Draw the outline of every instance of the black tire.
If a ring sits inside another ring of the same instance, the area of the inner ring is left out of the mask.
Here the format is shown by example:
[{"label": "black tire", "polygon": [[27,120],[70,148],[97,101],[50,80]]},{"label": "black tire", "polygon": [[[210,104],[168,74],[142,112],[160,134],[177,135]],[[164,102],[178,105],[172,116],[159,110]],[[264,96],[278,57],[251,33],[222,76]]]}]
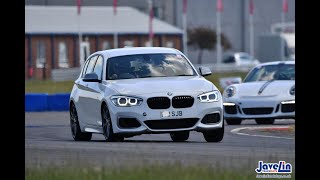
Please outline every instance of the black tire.
[{"label": "black tire", "polygon": [[240,125],[242,121],[242,119],[225,119],[226,123],[229,125]]},{"label": "black tire", "polygon": [[218,129],[211,130],[203,132],[203,135],[206,141],[209,142],[218,142],[222,141],[222,140],[224,136],[224,122],[222,126],[222,127]]},{"label": "black tire", "polygon": [[79,123],[77,113],[76,107],[75,107],[74,103],[71,103],[70,106],[70,111],[69,109],[70,115],[70,124],[72,136],[75,141],[90,141],[92,137],[92,133],[88,132],[82,132]]},{"label": "black tire", "polygon": [[259,124],[274,124],[275,119],[271,118],[261,118],[259,119],[255,119],[256,123]]},{"label": "black tire", "polygon": [[105,105],[102,105],[101,114],[102,120],[102,124],[103,134],[107,142],[120,142],[124,140],[124,137],[113,133],[112,123],[109,111],[107,105],[103,104]]},{"label": "black tire", "polygon": [[190,133],[189,131],[181,131],[179,132],[174,132],[170,133],[170,138],[171,136],[172,141],[176,142],[180,142],[188,140]]}]

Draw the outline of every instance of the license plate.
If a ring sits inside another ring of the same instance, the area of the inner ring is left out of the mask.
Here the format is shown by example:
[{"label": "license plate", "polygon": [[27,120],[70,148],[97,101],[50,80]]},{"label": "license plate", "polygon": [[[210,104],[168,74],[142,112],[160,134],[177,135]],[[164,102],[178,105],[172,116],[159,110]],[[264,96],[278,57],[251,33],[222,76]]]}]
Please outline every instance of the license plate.
[{"label": "license plate", "polygon": [[164,111],[159,114],[161,114],[161,118],[174,117],[179,117],[183,115],[182,111]]}]

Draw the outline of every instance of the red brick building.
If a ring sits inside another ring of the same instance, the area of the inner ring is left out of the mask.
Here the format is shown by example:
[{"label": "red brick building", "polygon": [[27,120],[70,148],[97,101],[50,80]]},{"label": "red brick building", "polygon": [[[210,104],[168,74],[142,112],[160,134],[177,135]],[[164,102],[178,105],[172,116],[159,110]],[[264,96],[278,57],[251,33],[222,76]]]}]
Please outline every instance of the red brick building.
[{"label": "red brick building", "polygon": [[[114,32],[116,29],[118,40],[118,47],[131,46],[148,46],[148,28],[149,16],[131,7],[117,7],[117,16],[113,16],[113,7],[82,7],[80,17],[77,13],[77,7],[73,6],[25,6],[25,79],[36,79],[51,78],[51,70],[54,69],[80,67],[79,48],[79,31],[81,32],[84,43],[83,48],[87,48],[83,52],[85,57],[96,51],[114,48]],[[154,35],[153,42],[153,46],[171,47],[182,50],[182,30],[158,19],[153,19],[153,29]]]}]

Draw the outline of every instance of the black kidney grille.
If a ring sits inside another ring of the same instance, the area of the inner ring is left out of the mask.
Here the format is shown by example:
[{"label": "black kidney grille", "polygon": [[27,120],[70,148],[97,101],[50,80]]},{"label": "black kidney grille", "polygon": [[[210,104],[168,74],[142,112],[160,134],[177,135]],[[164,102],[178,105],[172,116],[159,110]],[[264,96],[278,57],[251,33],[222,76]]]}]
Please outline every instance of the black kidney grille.
[{"label": "black kidney grille", "polygon": [[191,96],[176,96],[172,98],[172,106],[175,108],[185,108],[192,107],[194,102],[194,98]]},{"label": "black kidney grille", "polygon": [[170,106],[170,99],[167,97],[151,97],[153,98],[148,98],[147,103],[150,109],[168,109]]}]

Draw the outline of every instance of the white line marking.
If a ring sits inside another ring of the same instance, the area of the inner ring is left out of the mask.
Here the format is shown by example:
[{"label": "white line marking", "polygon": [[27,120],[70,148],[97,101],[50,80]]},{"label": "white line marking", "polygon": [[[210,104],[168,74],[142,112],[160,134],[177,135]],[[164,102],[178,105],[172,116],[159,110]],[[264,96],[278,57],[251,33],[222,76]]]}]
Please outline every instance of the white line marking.
[{"label": "white line marking", "polygon": [[249,134],[238,132],[244,129],[251,129],[249,130],[256,129],[272,128],[279,128],[290,127],[288,126],[267,126],[261,127],[261,126],[259,127],[244,127],[232,129],[230,132],[235,134],[242,135],[250,136],[261,137],[275,138],[284,139],[295,139],[293,138],[286,137],[274,136],[263,135]]}]

